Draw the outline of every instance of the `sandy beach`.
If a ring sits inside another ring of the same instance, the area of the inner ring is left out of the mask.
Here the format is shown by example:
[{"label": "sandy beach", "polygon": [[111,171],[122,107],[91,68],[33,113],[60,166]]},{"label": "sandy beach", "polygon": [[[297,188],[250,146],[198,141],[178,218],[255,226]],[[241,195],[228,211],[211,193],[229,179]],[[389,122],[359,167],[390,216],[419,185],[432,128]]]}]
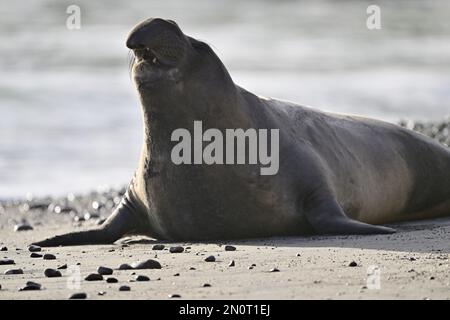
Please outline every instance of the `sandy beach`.
[{"label": "sandy beach", "polygon": [[[180,295],[181,299],[450,299],[449,251],[450,233],[450,218],[397,225],[398,233],[386,236],[305,237],[246,240],[230,243],[162,243],[150,239],[138,238],[125,239],[113,245],[44,248],[38,254],[53,254],[57,259],[31,258],[27,248],[31,242],[57,233],[77,229],[69,216],[54,217],[47,214],[38,217],[33,231],[14,232],[11,224],[3,224],[1,246],[7,246],[7,251],[1,252],[1,256],[14,260],[15,265],[0,265],[0,299],[66,299],[75,293],[86,293],[88,299],[170,299],[170,295]],[[162,269],[138,270],[117,270],[120,264],[149,260],[157,260],[161,265]],[[85,277],[92,273],[96,273],[99,266],[114,268],[113,274],[99,281],[85,281]],[[376,266],[380,269],[379,288],[372,288],[367,281],[371,266]],[[62,277],[49,278],[44,275],[44,270],[48,268],[56,269],[66,264],[70,269],[60,270]],[[40,291],[18,291],[29,280],[43,285]],[[73,288],[73,268],[79,268],[81,279],[79,288]],[[170,253],[167,249],[172,246],[182,246],[186,250],[181,253]],[[5,275],[5,270],[23,268],[23,274]],[[165,250],[152,250],[153,244],[164,244]],[[135,281],[136,277],[142,275],[147,276],[151,281]],[[226,251],[224,245],[234,245],[236,251]],[[206,262],[205,258],[212,255],[216,258],[216,262]],[[116,278],[118,283],[106,283],[108,277]],[[119,291],[120,286],[129,286],[131,291]],[[83,227],[93,226],[94,222],[86,222]],[[229,266],[232,260],[236,266]],[[2,218],[10,215],[3,213]]]}]

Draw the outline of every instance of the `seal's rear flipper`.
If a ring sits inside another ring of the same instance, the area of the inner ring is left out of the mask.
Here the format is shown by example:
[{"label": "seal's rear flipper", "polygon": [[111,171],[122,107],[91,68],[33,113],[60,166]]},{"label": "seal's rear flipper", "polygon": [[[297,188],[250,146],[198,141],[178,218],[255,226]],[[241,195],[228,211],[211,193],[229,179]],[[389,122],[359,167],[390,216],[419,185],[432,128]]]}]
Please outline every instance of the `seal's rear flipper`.
[{"label": "seal's rear flipper", "polygon": [[305,215],[307,220],[317,234],[388,234],[395,233],[396,230],[388,227],[373,225],[354,220],[347,217],[335,199],[321,199],[317,198],[315,199],[310,199],[309,203],[306,203],[305,210]]},{"label": "seal's rear flipper", "polygon": [[43,247],[64,246],[86,245],[95,244],[111,244],[126,235],[134,234],[138,231],[140,224],[135,213],[135,209],[129,200],[126,194],[123,200],[109,218],[104,222],[102,226],[96,229],[74,232],[56,236],[32,244]]}]

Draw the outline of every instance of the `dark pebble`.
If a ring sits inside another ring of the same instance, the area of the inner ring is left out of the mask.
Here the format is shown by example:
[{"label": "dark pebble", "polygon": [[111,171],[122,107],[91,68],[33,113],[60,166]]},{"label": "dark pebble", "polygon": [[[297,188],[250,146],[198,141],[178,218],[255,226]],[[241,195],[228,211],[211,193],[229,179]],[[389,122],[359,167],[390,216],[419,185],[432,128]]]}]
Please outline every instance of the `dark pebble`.
[{"label": "dark pebble", "polygon": [[119,286],[119,291],[129,291],[132,289],[128,286],[124,285],[120,287]]},{"label": "dark pebble", "polygon": [[53,209],[54,212],[58,214],[63,213],[77,212],[76,211],[74,208],[70,207],[62,207],[58,205],[56,205]]},{"label": "dark pebble", "polygon": [[160,244],[155,244],[154,246],[153,244],[152,250],[162,250],[166,247],[164,245]]},{"label": "dark pebble", "polygon": [[19,291],[28,291],[39,290],[41,289],[41,285],[37,283],[30,281],[28,281],[24,287],[20,288],[19,287]]},{"label": "dark pebble", "polygon": [[272,268],[269,272],[280,272],[280,270],[276,268]]},{"label": "dark pebble", "polygon": [[430,280],[435,280],[435,277],[432,276],[431,275]]},{"label": "dark pebble", "polygon": [[202,287],[210,287],[212,286],[208,283],[206,283],[202,285],[204,286]]},{"label": "dark pebble", "polygon": [[416,258],[412,257],[410,257],[409,260],[412,261],[416,261]]},{"label": "dark pebble", "polygon": [[150,259],[142,262],[136,262],[132,264],[133,269],[160,269],[162,268],[160,263],[159,262],[155,260]]},{"label": "dark pebble", "polygon": [[76,222],[84,222],[85,220],[85,218],[81,216],[76,216],[72,219]]},{"label": "dark pebble", "polygon": [[11,265],[15,264],[15,261],[11,259],[0,259],[0,265]]},{"label": "dark pebble", "polygon": [[356,267],[357,265],[358,264],[354,261],[350,262],[348,266],[351,267]]},{"label": "dark pebble", "polygon": [[42,258],[43,256],[43,255],[33,252],[30,254],[31,259],[32,258]]},{"label": "dark pebble", "polygon": [[125,263],[126,264],[121,264],[118,269],[121,270],[130,270],[134,268],[130,265]]},{"label": "dark pebble", "polygon": [[97,270],[98,274],[103,275],[112,275],[113,273],[113,269],[106,267],[100,266]]},{"label": "dark pebble", "polygon": [[138,275],[135,280],[138,281],[150,281],[150,278],[144,275]]},{"label": "dark pebble", "polygon": [[46,260],[55,260],[56,258],[56,256],[52,254],[44,254],[43,259]]},{"label": "dark pebble", "polygon": [[106,294],[106,292],[104,291],[99,291],[98,294],[100,296],[102,296]]},{"label": "dark pebble", "polygon": [[225,247],[225,251],[235,251],[236,249],[236,247],[230,245],[226,245]]},{"label": "dark pebble", "polygon": [[84,219],[87,220],[94,219],[98,219],[100,217],[99,214],[94,213],[90,213],[88,212],[84,214]]},{"label": "dark pebble", "polygon": [[180,246],[176,246],[174,247],[170,247],[169,250],[170,253],[182,253],[184,250],[184,248]]},{"label": "dark pebble", "polygon": [[104,208],[104,205],[96,201],[93,201],[92,204],[92,208],[95,210],[100,210],[103,206]]},{"label": "dark pebble", "polygon": [[47,203],[37,203],[33,204],[25,204],[23,208],[25,210],[23,211],[40,210],[46,210],[48,208],[49,204]]},{"label": "dark pebble", "polygon": [[65,265],[62,265],[56,268],[60,270],[67,269],[68,265],[67,267],[67,264],[63,264]]},{"label": "dark pebble", "polygon": [[170,293],[169,298],[181,298],[181,295],[177,294],[171,294]]},{"label": "dark pebble", "polygon": [[101,219],[97,220],[96,224],[98,225],[102,225],[106,220],[106,218],[99,218]]},{"label": "dark pebble", "polygon": [[190,267],[189,270],[196,270],[196,268],[194,267]]},{"label": "dark pebble", "polygon": [[110,277],[106,279],[106,282],[109,283],[117,283],[118,281],[117,279],[113,277]]},{"label": "dark pebble", "polygon": [[180,276],[180,273],[176,273],[172,276]]},{"label": "dark pebble", "polygon": [[4,274],[7,275],[12,275],[23,274],[23,270],[21,269],[9,269],[5,271]]},{"label": "dark pebble", "polygon": [[60,271],[54,269],[48,268],[44,271],[45,276],[50,278],[53,277],[61,277],[62,275]]},{"label": "dark pebble", "polygon": [[87,281],[99,281],[103,280],[103,276],[97,273],[91,273],[93,274],[89,274],[85,279]]},{"label": "dark pebble", "polygon": [[34,245],[30,245],[28,248],[29,251],[32,252],[40,252],[42,250],[41,247]]},{"label": "dark pebble", "polygon": [[215,262],[216,260],[216,258],[212,255],[204,259],[205,262]]},{"label": "dark pebble", "polygon": [[8,251],[8,248],[5,246],[4,246],[0,248],[0,251]]},{"label": "dark pebble", "polygon": [[87,294],[82,292],[83,293],[75,293],[70,296],[69,299],[85,299],[87,298]]},{"label": "dark pebble", "polygon": [[15,232],[22,231],[26,231],[33,230],[33,227],[30,225],[25,223],[23,224],[18,224],[14,226],[14,230]]},{"label": "dark pebble", "polygon": [[228,266],[230,267],[234,267],[235,265],[235,261],[233,260],[231,260]]}]

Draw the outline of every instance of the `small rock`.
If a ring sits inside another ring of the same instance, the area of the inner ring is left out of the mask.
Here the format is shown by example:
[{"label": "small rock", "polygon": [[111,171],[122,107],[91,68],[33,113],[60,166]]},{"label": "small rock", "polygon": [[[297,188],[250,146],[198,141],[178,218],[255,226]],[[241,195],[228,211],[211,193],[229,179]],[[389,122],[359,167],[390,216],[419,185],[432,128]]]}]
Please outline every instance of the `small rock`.
[{"label": "small rock", "polygon": [[11,259],[0,259],[0,265],[11,265],[15,264],[15,261]]},{"label": "small rock", "polygon": [[45,276],[50,278],[53,277],[61,277],[62,275],[60,271],[54,269],[48,268],[44,271]]},{"label": "small rock", "polygon": [[67,267],[67,264],[63,264],[65,265],[62,265],[56,268],[60,270],[67,269],[68,265]]},{"label": "small rock", "polygon": [[216,258],[212,255],[204,259],[205,262],[215,262],[216,260]]},{"label": "small rock", "polygon": [[23,274],[23,270],[21,269],[9,269],[5,271],[4,274],[7,275],[12,275]]},{"label": "small rock", "polygon": [[33,252],[30,254],[31,259],[32,258],[42,258],[43,256],[43,255]]},{"label": "small rock", "polygon": [[180,276],[180,273],[176,273],[172,276]]},{"label": "small rock", "polygon": [[5,246],[4,246],[0,248],[0,251],[8,251],[8,248]]},{"label": "small rock", "polygon": [[170,293],[169,298],[181,298],[181,295],[177,294],[171,294]]},{"label": "small rock", "polygon": [[230,245],[226,245],[224,249],[226,250],[224,251],[235,251],[236,249],[236,247]]},{"label": "small rock", "polygon": [[95,210],[100,210],[103,206],[103,204],[102,204],[97,201],[93,201],[92,204],[92,208]]},{"label": "small rock", "polygon": [[150,281],[150,278],[144,275],[138,275],[135,279],[135,280],[140,282],[143,281]]},{"label": "small rock", "polygon": [[118,281],[119,280],[113,277],[110,277],[106,279],[106,282],[109,283],[117,283]]},{"label": "small rock", "polygon": [[202,285],[204,286],[202,287],[210,287],[212,286],[208,283],[206,283]]},{"label": "small rock", "polygon": [[268,272],[279,272],[281,271],[277,268],[273,268]]},{"label": "small rock", "polygon": [[30,245],[28,248],[29,251],[32,252],[40,252],[42,250],[41,247],[40,247],[36,245]]},{"label": "small rock", "polygon": [[166,247],[164,245],[160,244],[155,244],[154,246],[153,244],[152,250],[162,250]]},{"label": "small rock", "polygon": [[56,256],[52,254],[44,254],[43,259],[46,260],[55,260],[56,258]]},{"label": "small rock", "polygon": [[129,291],[132,289],[128,286],[124,285],[119,287],[119,291]]},{"label": "small rock", "polygon": [[103,280],[103,276],[97,273],[92,273],[88,275],[85,279],[87,281],[99,281]]},{"label": "small rock", "polygon": [[431,275],[430,280],[435,280],[435,278],[436,277],[432,276]]},{"label": "small rock", "polygon": [[235,265],[235,261],[233,260],[232,259],[228,265],[230,267],[234,267]]},{"label": "small rock", "polygon": [[74,222],[84,222],[85,220],[85,218],[81,216],[76,216],[73,218]]},{"label": "small rock", "polygon": [[106,294],[106,292],[104,291],[99,291],[98,294],[100,296],[102,296]]},{"label": "small rock", "polygon": [[184,250],[184,248],[180,246],[173,246],[175,247],[170,247],[169,250],[170,253],[182,253]]},{"label": "small rock", "polygon": [[106,220],[106,218],[101,218],[97,220],[96,224],[98,225],[102,225]]},{"label": "small rock", "polygon": [[130,270],[134,268],[130,265],[125,263],[126,264],[121,264],[118,269],[121,270]]},{"label": "small rock", "polygon": [[83,292],[79,293],[75,293],[70,296],[69,299],[85,299],[87,298],[87,294]]},{"label": "small rock", "polygon": [[26,231],[33,230],[33,227],[30,225],[26,223],[22,223],[24,224],[18,224],[14,226],[14,231],[17,232],[22,231]]},{"label": "small rock", "polygon": [[100,266],[97,270],[98,274],[103,275],[109,275],[113,274],[113,269],[106,267]]},{"label": "small rock", "polygon": [[358,265],[355,261],[351,261],[353,262],[350,262],[348,266],[351,267],[356,267]]},{"label": "small rock", "polygon": [[416,258],[412,257],[410,257],[409,260],[412,261],[416,261]]},{"label": "small rock", "polygon": [[88,212],[83,215],[85,216],[83,216],[86,221],[92,219],[98,219],[100,216],[99,215],[95,213],[90,213]]},{"label": "small rock", "polygon": [[297,252],[296,257],[300,257],[301,256],[299,252],[298,254]]},{"label": "small rock", "polygon": [[37,283],[30,281],[28,281],[24,287],[20,288],[19,287],[19,291],[28,291],[39,290],[41,289],[41,285]]},{"label": "small rock", "polygon": [[196,270],[196,268],[194,267],[190,267],[189,270]]},{"label": "small rock", "polygon": [[160,269],[162,268],[160,263],[158,261],[150,259],[147,260],[142,262],[136,262],[132,264],[132,268],[135,269]]}]

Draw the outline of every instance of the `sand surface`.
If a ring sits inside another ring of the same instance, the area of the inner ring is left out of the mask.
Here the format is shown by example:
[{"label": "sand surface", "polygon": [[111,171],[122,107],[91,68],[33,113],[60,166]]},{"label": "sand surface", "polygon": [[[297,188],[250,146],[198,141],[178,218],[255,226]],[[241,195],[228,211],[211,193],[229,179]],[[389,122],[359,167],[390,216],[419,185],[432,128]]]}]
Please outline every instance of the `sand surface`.
[{"label": "sand surface", "polygon": [[[0,257],[14,260],[16,265],[0,265],[0,299],[66,299],[75,292],[86,292],[89,299],[169,299],[170,294],[177,294],[186,299],[450,299],[449,253],[450,249],[450,218],[397,224],[398,233],[392,235],[366,236],[312,237],[280,238],[240,241],[228,243],[165,243],[143,238],[125,238],[113,245],[43,248],[41,253],[50,253],[56,255],[56,260],[45,260],[41,258],[31,258],[27,247],[31,242],[58,233],[95,226],[94,220],[75,224],[71,215],[57,215],[43,211],[29,211],[25,213],[19,210],[3,209],[0,221],[0,246],[6,246],[9,250],[0,252]],[[95,272],[100,265],[117,269],[120,264],[141,261],[149,259],[158,260],[162,266],[160,270],[114,270],[112,277],[118,278],[118,283],[108,283],[104,281],[84,281],[87,275]],[[46,268],[56,268],[66,263],[70,269],[61,270],[62,278],[48,278],[43,274]],[[33,225],[34,230],[14,232],[14,224],[23,217]],[[18,291],[29,280],[43,285],[40,291]],[[19,267],[25,272],[21,275],[4,275],[5,270]],[[187,249],[182,253],[170,253],[167,248],[175,245],[180,245]],[[147,282],[134,282],[136,275],[147,275],[151,280]],[[165,244],[166,250],[156,251],[151,249],[155,243]],[[225,251],[224,245],[234,245],[237,251]],[[205,257],[215,255],[216,262],[204,262]],[[131,291],[118,291],[122,285],[130,286]],[[236,262],[234,268],[228,265],[232,259]],[[354,268],[348,265],[353,261],[358,264]],[[275,268],[280,272],[269,272]],[[211,287],[204,287],[207,282]]]}]

